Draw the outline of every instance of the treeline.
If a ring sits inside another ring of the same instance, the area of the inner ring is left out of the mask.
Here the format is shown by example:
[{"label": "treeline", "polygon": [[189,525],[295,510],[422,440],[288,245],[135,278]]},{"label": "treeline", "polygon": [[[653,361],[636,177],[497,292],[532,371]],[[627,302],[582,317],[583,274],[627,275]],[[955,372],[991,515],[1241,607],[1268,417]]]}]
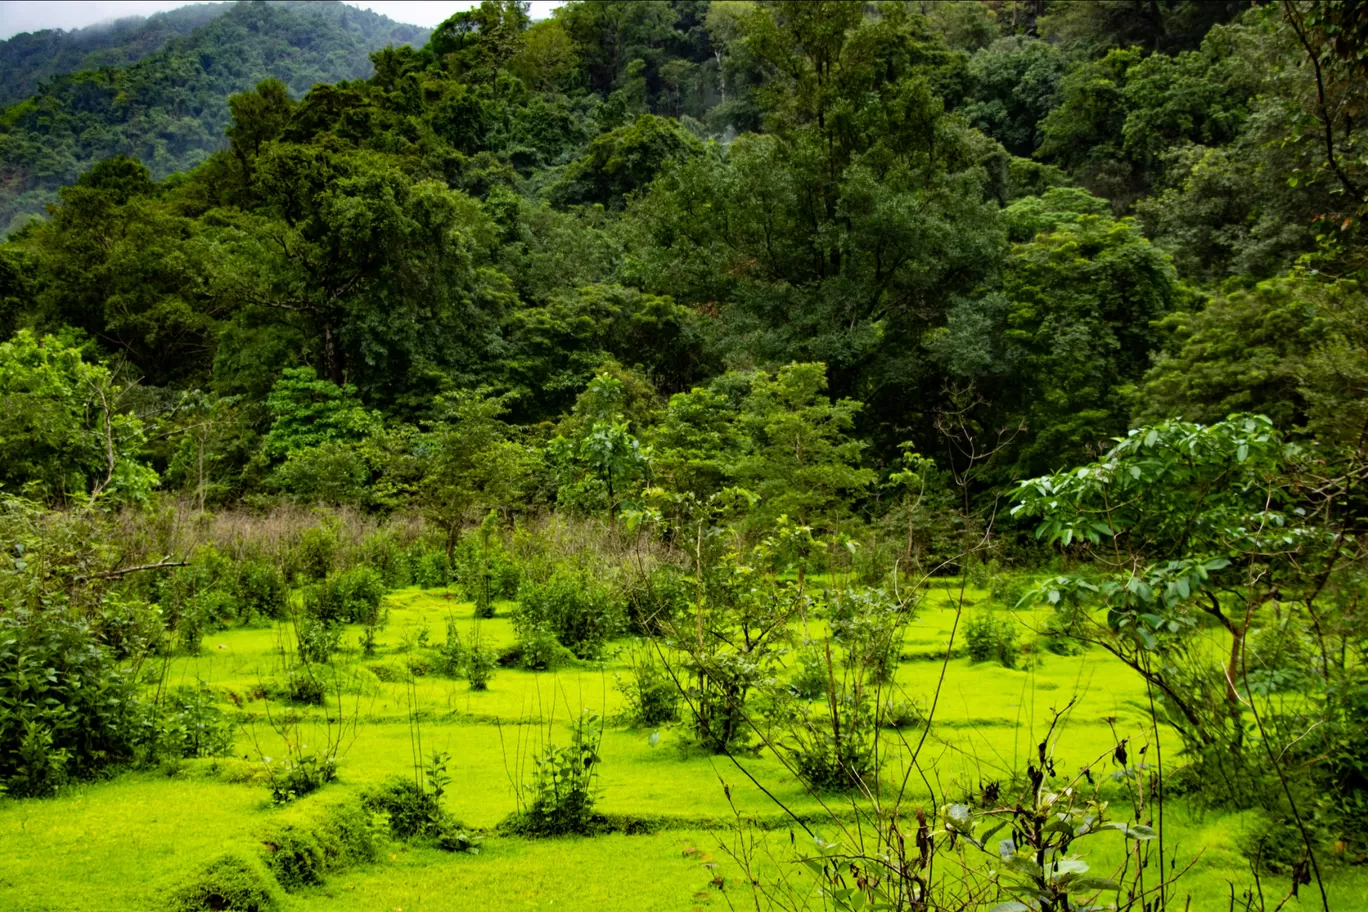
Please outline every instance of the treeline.
[{"label": "treeline", "polygon": [[[137,160],[115,156],[84,173],[49,213],[0,247],[0,332],[30,329],[8,357],[46,359],[69,347],[108,365],[114,390],[100,409],[71,407],[96,432],[101,408],[143,425],[156,440],[137,457],[168,486],[191,488],[211,503],[274,493],[392,508],[426,487],[424,470],[388,466],[448,420],[454,401],[496,402],[510,434],[549,440],[599,373],[622,384],[627,432],[643,442],[669,413],[669,396],[711,389],[737,415],[754,379],[789,364],[824,364],[803,402],[843,409],[860,470],[892,470],[904,444],[952,472],[965,468],[944,430],[952,422],[998,439],[993,466],[976,473],[978,491],[1075,463],[1141,419],[1265,412],[1293,435],[1352,438],[1345,406],[1363,394],[1360,212],[1368,174],[1361,152],[1362,61],[1343,42],[1353,18],[1342,4],[1044,4],[938,3],[571,3],[534,25],[521,4],[488,2],[441,25],[426,46],[378,50],[370,78],[317,86],[299,99],[277,79],[230,98],[224,117],[228,144],[191,171],[157,182]],[[315,35],[334,15],[242,3],[208,28],[266,55],[252,24],[290,20]],[[8,467],[7,488],[37,484],[48,498],[88,497],[96,481],[24,468],[34,456]],[[280,471],[327,448],[348,472]],[[50,91],[7,112],[33,118],[57,96]],[[159,92],[189,106],[188,84],[167,81]],[[290,409],[302,436],[282,439],[279,423]],[[150,59],[123,74],[165,72]]]}]

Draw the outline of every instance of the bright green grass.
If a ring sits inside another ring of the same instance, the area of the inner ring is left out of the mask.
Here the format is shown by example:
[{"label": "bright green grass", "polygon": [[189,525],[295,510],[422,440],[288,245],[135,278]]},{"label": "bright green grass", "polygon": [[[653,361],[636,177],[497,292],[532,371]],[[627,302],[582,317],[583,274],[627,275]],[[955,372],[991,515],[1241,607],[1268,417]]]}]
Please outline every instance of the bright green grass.
[{"label": "bright green grass", "polygon": [[[271,808],[261,784],[226,781],[252,772],[256,751],[278,755],[280,744],[252,693],[284,675],[283,630],[237,629],[206,636],[202,656],[175,658],[167,669],[171,684],[204,681],[246,707],[235,761],[195,761],[173,779],[153,773],[129,774],[43,801],[0,801],[0,911],[155,910],[167,892],[227,846],[255,847],[277,826],[412,768],[411,700],[421,715],[422,751],[452,754],[446,806],[465,825],[488,830],[517,808],[513,783],[526,777],[531,755],[547,739],[564,737],[564,722],[589,708],[611,719],[603,742],[600,811],[650,820],[662,828],[654,834],[536,842],[491,836],[478,857],[396,846],[381,864],[335,874],[325,886],[290,897],[296,910],[429,910],[538,908],[635,910],[725,907],[725,898],[708,884],[717,875],[735,883],[738,873],[717,842],[732,816],[723,781],[740,813],[778,824],[783,813],[750,777],[798,814],[819,816],[823,802],[804,794],[778,760],[770,754],[742,759],[749,777],[729,761],[688,748],[681,733],[665,730],[654,745],[650,733],[610,722],[623,709],[613,676],[626,672],[625,643],[613,644],[604,660],[550,673],[498,669],[487,692],[473,693],[464,682],[423,676],[410,687],[356,672],[353,666],[403,665],[425,628],[432,646],[443,641],[448,617],[454,618],[467,645],[475,637],[497,649],[514,642],[506,603],[494,619],[476,622],[472,607],[437,591],[409,589],[389,595],[390,620],[376,657],[359,660],[359,628],[348,629],[343,642],[350,652],[341,672],[347,706],[362,719],[342,761],[340,781],[288,808]],[[1027,655],[1017,671],[955,658],[947,664],[934,723],[920,758],[935,789],[975,788],[980,781],[1021,771],[1057,711],[1064,712],[1057,755],[1063,770],[1106,761],[1118,736],[1153,743],[1146,694],[1131,671],[1097,650],[1078,657]],[[1201,854],[1182,886],[1197,910],[1226,909],[1229,886],[1248,881],[1247,866],[1236,849],[1236,836],[1250,821],[1231,815],[1201,815],[1177,800],[1165,807],[1182,862]],[[893,694],[929,704],[942,673],[941,654],[955,619],[949,592],[930,590],[904,638],[903,655]],[[1338,869],[1330,881],[1334,910],[1368,909],[1368,873]],[[889,782],[900,780],[907,753],[895,734],[887,734]],[[1018,613],[1025,644],[1045,620],[1043,611]],[[767,837],[778,858],[788,859],[788,832],[782,829]],[[322,729],[322,710],[303,712],[305,733]],[[910,801],[925,800],[928,787],[914,775]],[[970,591],[969,601],[987,601],[984,593]],[[1177,750],[1170,736],[1160,746]]]}]

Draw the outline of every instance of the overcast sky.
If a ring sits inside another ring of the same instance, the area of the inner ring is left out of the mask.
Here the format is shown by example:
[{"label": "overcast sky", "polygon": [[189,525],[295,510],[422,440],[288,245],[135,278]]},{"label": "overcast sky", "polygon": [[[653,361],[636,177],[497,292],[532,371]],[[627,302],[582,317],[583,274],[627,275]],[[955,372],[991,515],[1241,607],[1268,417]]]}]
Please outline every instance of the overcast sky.
[{"label": "overcast sky", "polygon": [[[53,28],[74,29],[133,15],[147,15],[187,5],[186,0],[52,0],[37,2],[31,0],[0,0],[0,41],[18,33]],[[344,0],[351,5],[372,10],[399,22],[428,27],[434,27],[454,12],[477,5],[478,0]],[[548,16],[551,9],[560,5],[560,0],[532,0],[531,11],[534,20]]]}]

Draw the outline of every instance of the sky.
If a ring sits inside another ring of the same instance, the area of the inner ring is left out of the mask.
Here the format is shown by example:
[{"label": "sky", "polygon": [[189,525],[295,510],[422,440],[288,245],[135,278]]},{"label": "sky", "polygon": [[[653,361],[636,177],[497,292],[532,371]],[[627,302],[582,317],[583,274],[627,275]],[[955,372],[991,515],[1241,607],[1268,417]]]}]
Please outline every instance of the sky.
[{"label": "sky", "polygon": [[[135,15],[145,16],[187,5],[186,0],[64,0],[0,0],[0,41],[19,33],[52,28],[74,29]],[[399,22],[428,27],[435,26],[455,12],[475,6],[479,0],[345,0],[349,5],[370,9]],[[531,13],[534,20],[548,16],[553,8],[560,5],[559,0],[532,0]]]}]

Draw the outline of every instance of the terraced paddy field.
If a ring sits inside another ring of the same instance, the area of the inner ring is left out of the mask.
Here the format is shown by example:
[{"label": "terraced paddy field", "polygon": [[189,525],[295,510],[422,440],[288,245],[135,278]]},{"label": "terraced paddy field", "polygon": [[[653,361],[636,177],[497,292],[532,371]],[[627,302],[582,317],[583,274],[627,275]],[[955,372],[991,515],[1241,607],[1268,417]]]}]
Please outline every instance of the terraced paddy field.
[{"label": "terraced paddy field", "polygon": [[[358,722],[346,739],[337,782],[290,804],[273,806],[262,780],[261,760],[282,745],[264,717],[288,708],[258,695],[282,675],[284,628],[233,629],[208,635],[201,656],[171,659],[169,684],[206,682],[226,707],[237,702],[242,721],[233,758],[196,760],[72,788],[50,800],[0,801],[0,909],[9,912],[140,912],[162,908],[181,885],[224,852],[258,858],[281,828],[307,822],[392,776],[411,775],[416,750],[451,754],[445,808],[484,840],[477,855],[392,842],[376,862],[331,873],[323,883],[278,894],[277,906],[287,910],[464,910],[475,909],[680,910],[750,905],[727,847],[734,842],[736,814],[755,821],[769,850],[762,872],[791,858],[791,826],[776,800],[823,833],[824,806],[841,812],[843,797],[813,798],[767,751],[731,760],[692,748],[680,730],[635,728],[623,722],[624,699],[615,684],[629,669],[630,640],[615,641],[601,661],[541,673],[499,668],[483,693],[460,680],[404,674],[410,658],[426,656],[454,617],[462,634],[498,648],[514,642],[506,603],[495,618],[476,622],[472,606],[440,590],[406,589],[388,595],[389,621],[373,657],[361,656],[358,629],[348,629],[338,667],[345,705]],[[919,763],[927,778],[912,776],[912,804],[1020,771],[1056,712],[1063,711],[1057,753],[1061,767],[1105,766],[1118,736],[1152,745],[1147,696],[1134,675],[1100,650],[1067,657],[1029,648],[1043,615],[1001,612],[1020,626],[1025,653],[1017,669],[952,658]],[[530,758],[547,739],[564,739],[565,723],[587,708],[606,718],[598,806],[616,831],[593,837],[532,840],[498,834],[497,825],[519,807],[514,784],[527,777]],[[1223,910],[1252,881],[1236,843],[1253,821],[1237,815],[1204,813],[1180,797],[1164,806],[1171,846],[1190,869],[1178,885],[1195,910]],[[928,592],[906,634],[896,680],[898,694],[928,706],[942,672],[942,655],[956,617],[950,590],[937,587]],[[1342,864],[1329,871],[1331,909],[1368,909],[1368,871]],[[886,734],[886,782],[900,781],[908,754],[895,733]],[[324,710],[303,711],[299,731],[323,733]],[[1314,891],[1304,892],[1300,908],[1320,907]],[[1108,848],[1099,844],[1095,867],[1106,867]],[[900,733],[914,743],[921,731],[913,725]],[[800,850],[808,837],[798,828],[793,838]],[[986,603],[986,594],[970,590],[967,599]]]}]

